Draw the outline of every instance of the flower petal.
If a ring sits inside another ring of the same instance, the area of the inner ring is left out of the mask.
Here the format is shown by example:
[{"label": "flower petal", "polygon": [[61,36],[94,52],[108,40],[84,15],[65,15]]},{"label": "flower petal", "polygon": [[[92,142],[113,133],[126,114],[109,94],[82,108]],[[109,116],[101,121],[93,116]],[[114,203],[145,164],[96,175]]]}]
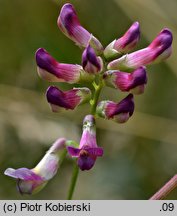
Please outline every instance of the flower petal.
[{"label": "flower petal", "polygon": [[170,56],[172,51],[172,47],[173,36],[171,32],[168,28],[164,28],[151,43],[148,47],[155,50],[155,55],[154,53],[153,60],[157,62],[164,60]]},{"label": "flower petal", "polygon": [[83,155],[79,157],[77,163],[79,167],[82,171],[87,170],[89,170],[94,166],[96,158],[90,157],[92,156]]},{"label": "flower petal", "polygon": [[154,49],[151,49],[147,47],[147,48],[142,49],[129,54],[124,55],[121,57],[110,62],[107,67],[110,70],[116,70],[127,71],[129,72],[134,70],[144,65],[147,65],[151,63],[155,52]]},{"label": "flower petal", "polygon": [[139,41],[140,37],[140,29],[139,24],[138,22],[134,22],[131,26],[123,36],[117,40],[116,41],[114,45],[114,49],[118,51],[118,52],[125,53],[129,52],[130,51],[135,48],[135,47]]},{"label": "flower petal", "polygon": [[58,154],[58,152],[66,147],[66,142],[68,141],[64,138],[58,138],[52,145],[48,151],[48,153]]},{"label": "flower petal", "polygon": [[103,148],[99,147],[95,147],[97,148],[87,148],[87,153],[88,151],[89,155],[98,156],[96,157],[100,156],[99,157],[103,156]]},{"label": "flower petal", "polygon": [[49,180],[55,176],[59,167],[60,155],[59,153],[63,151],[62,150],[67,146],[65,146],[66,140],[65,138],[60,138],[55,141],[51,147],[44,156],[41,160],[36,166],[33,170],[34,172],[43,178],[48,181]]},{"label": "flower petal", "polygon": [[96,136],[96,132],[95,117],[94,119],[93,115],[89,115],[85,116],[85,117],[83,121],[83,131],[82,136],[80,140],[80,144],[79,147],[80,149],[85,148],[93,148],[97,147]]},{"label": "flower petal", "polygon": [[78,157],[81,150],[78,148],[76,148],[71,146],[67,146],[68,153],[73,157]]},{"label": "flower petal", "polygon": [[16,170],[12,168],[9,168],[5,170],[4,174],[6,175],[14,178],[23,180],[28,181],[40,181],[44,179],[40,176],[36,174],[31,170],[26,168],[22,168],[16,169]]}]

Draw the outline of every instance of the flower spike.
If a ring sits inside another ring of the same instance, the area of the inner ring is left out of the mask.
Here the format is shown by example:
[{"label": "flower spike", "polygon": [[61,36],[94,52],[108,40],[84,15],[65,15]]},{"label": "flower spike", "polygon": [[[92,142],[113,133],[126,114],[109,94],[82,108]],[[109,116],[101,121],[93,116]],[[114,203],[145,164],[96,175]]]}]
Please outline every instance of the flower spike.
[{"label": "flower spike", "polygon": [[112,58],[117,57],[122,54],[127,53],[133,49],[134,49],[138,42],[139,42],[140,36],[140,29],[139,24],[138,22],[134,22],[124,35],[120,38],[112,42],[106,47],[104,51],[104,55],[107,59],[111,59]]},{"label": "flower spike", "polygon": [[122,91],[130,92],[136,94],[142,94],[144,91],[145,84],[147,83],[147,77],[146,68],[144,67],[140,67],[131,73],[123,72],[114,70],[106,71],[103,76],[105,81],[106,85],[119,89]]},{"label": "flower spike", "polygon": [[69,109],[73,110],[75,108],[79,105],[89,100],[91,96],[91,91],[87,88],[86,87],[80,88],[74,88],[71,90],[66,91],[64,92],[54,86],[51,86],[47,89],[46,94],[47,100],[50,104],[51,108],[53,112],[58,112],[62,109]]},{"label": "flower spike", "polygon": [[80,142],[79,148],[77,148],[69,146],[67,147],[68,151],[69,154],[73,157],[74,157],[78,158],[77,163],[81,170],[90,170],[94,165],[97,158],[97,157],[101,157],[103,154],[103,149],[97,146],[96,138],[96,134],[95,121],[94,116],[90,115],[88,115],[84,118],[83,125],[83,131],[82,136]]},{"label": "flower spike", "polygon": [[61,8],[60,14],[57,21],[58,26],[63,33],[69,38],[76,43],[76,45],[80,46],[81,47],[86,47],[90,44],[95,50],[97,53],[98,54],[102,53],[103,49],[103,48],[100,42],[91,34],[84,28],[82,27],[78,18],[75,10],[72,4],[68,3]]},{"label": "flower spike", "polygon": [[93,48],[89,45],[84,51],[82,55],[82,65],[84,70],[89,73],[94,74],[95,74],[102,70],[102,67],[103,63],[101,57],[97,57],[95,52]]},{"label": "flower spike", "polygon": [[134,52],[130,54],[125,55],[118,59],[114,60],[108,64],[108,69],[111,70],[117,70],[115,69],[122,70],[131,71],[140,67],[141,66],[159,62],[166,59],[171,55],[172,49],[172,42],[173,38],[172,34],[170,30],[166,28],[164,28],[157,36],[148,47],[145,48]]},{"label": "flower spike", "polygon": [[111,119],[118,123],[125,123],[132,115],[134,111],[134,103],[133,96],[134,95],[130,94],[128,96],[118,103],[116,103],[112,101],[102,101],[97,105],[97,109],[96,112],[98,116],[107,119]]},{"label": "flower spike", "polygon": [[13,178],[17,179],[17,187],[18,191],[22,194],[34,194],[40,191],[47,183],[50,179],[54,177],[57,172],[59,166],[59,162],[60,158],[59,153],[64,149],[66,140],[63,138],[61,138],[57,140],[56,141],[51,147],[42,159],[37,165],[35,168],[31,169],[25,168],[21,168],[17,169],[9,168],[5,170],[4,174]]}]

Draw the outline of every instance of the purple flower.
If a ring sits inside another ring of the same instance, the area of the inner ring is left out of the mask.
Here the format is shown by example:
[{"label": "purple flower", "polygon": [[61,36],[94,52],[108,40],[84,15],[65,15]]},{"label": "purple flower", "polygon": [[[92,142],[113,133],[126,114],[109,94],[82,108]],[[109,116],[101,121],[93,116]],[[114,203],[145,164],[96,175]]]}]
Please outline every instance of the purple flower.
[{"label": "purple flower", "polygon": [[85,79],[86,80],[92,78],[91,75],[89,78],[88,76],[84,71],[82,67],[83,66],[71,64],[65,64],[57,62],[45,49],[41,48],[39,48],[36,53],[36,61],[38,68],[38,72],[39,76],[43,78],[45,80],[52,82],[59,82],[76,83],[81,81]]},{"label": "purple flower", "polygon": [[138,68],[141,66],[159,62],[166,59],[171,55],[172,49],[172,41],[173,39],[172,34],[170,30],[166,28],[164,28],[157,36],[148,47],[134,52],[130,54],[125,55],[120,58],[113,61],[108,64],[108,69],[113,70],[117,69],[120,70],[130,70],[130,71]]},{"label": "purple flower", "polygon": [[77,163],[81,170],[90,170],[93,166],[94,165],[97,158],[97,157],[101,157],[103,154],[103,149],[97,146],[96,137],[95,119],[94,118],[92,115],[88,115],[84,118],[83,125],[83,133],[80,142],[79,148],[77,148],[69,146],[67,147],[68,151],[69,154],[73,157],[74,157],[78,158]]},{"label": "purple flower", "polygon": [[130,51],[135,48],[135,47],[139,41],[140,37],[140,29],[139,24],[138,22],[134,22],[124,35],[120,38],[112,42],[106,47],[104,51],[104,55],[107,59],[116,57],[120,55],[121,54],[126,53]]},{"label": "purple flower", "polygon": [[89,45],[84,51],[82,55],[82,65],[84,70],[89,73],[94,74],[95,74],[102,70],[102,67],[103,63],[101,57],[97,57],[95,52],[93,48]]},{"label": "purple flower", "polygon": [[62,109],[69,109],[73,110],[75,108],[80,104],[85,102],[90,99],[91,95],[91,91],[87,88],[86,87],[80,88],[74,88],[71,90],[66,91],[64,92],[54,86],[51,86],[47,89],[46,94],[47,100],[50,104],[51,108],[53,112],[57,112],[61,110]]},{"label": "purple flower", "polygon": [[121,90],[122,91],[130,92],[136,94],[140,94],[144,92],[144,88],[146,83],[147,83],[147,75],[145,67],[141,67],[135,70],[131,73],[123,72],[114,70],[106,71],[103,76],[106,84],[111,87],[113,87]]},{"label": "purple flower", "polygon": [[50,179],[54,177],[57,172],[59,165],[60,156],[59,155],[60,151],[65,147],[65,142],[67,141],[63,138],[61,138],[57,140],[56,141],[51,147],[42,159],[37,165],[35,168],[31,169],[25,168],[21,168],[17,169],[9,168],[5,170],[4,174],[13,178],[17,179],[17,187],[18,191],[22,194],[33,194],[39,192],[47,183]]},{"label": "purple flower", "polygon": [[111,119],[119,123],[123,123],[127,121],[132,115],[134,111],[134,103],[133,96],[134,95],[130,94],[128,96],[118,103],[116,103],[112,101],[102,101],[97,105],[97,109],[96,112],[98,116],[107,119]]},{"label": "purple flower", "polygon": [[96,50],[97,54],[102,52],[103,50],[103,48],[100,42],[90,33],[84,28],[81,25],[78,18],[75,10],[72,4],[68,3],[61,8],[60,14],[58,18],[57,24],[60,29],[64,34],[78,45],[78,46],[83,47],[87,47],[89,44]]}]

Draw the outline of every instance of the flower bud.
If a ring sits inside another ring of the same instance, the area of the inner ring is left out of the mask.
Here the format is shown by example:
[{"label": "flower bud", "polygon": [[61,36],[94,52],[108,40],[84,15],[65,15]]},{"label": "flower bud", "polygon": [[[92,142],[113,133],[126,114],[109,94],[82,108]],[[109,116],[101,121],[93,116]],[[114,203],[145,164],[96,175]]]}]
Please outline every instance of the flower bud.
[{"label": "flower bud", "polygon": [[68,3],[62,7],[62,8],[57,22],[58,26],[63,33],[69,38],[76,43],[76,45],[80,46],[81,47],[86,47],[90,44],[95,50],[96,52],[100,54],[103,50],[103,48],[100,42],[96,38],[92,36],[92,34],[88,32],[85,28],[82,27],[78,18],[75,10],[72,4]]},{"label": "flower bud", "polygon": [[172,46],[171,48],[173,38],[172,35],[171,31],[165,27],[158,35],[147,48],[142,49],[134,52],[130,54],[125,55],[118,59],[114,60],[108,64],[108,69],[111,70],[117,70],[115,69],[126,71],[131,71],[140,67],[144,65],[146,65],[159,62],[166,59],[170,56],[172,51]]},{"label": "flower bud", "polygon": [[113,120],[118,123],[123,123],[127,121],[132,115],[134,111],[134,103],[133,96],[134,95],[130,94],[128,96],[118,103],[116,103],[112,101],[101,101],[97,106],[96,112],[98,116],[107,119],[109,119]]},{"label": "flower bud", "polygon": [[139,42],[140,36],[140,31],[139,24],[138,22],[134,22],[124,35],[120,38],[112,42],[105,48],[104,52],[104,56],[108,59],[109,59],[117,57],[122,54],[127,53],[133,49],[134,49],[138,42]]},{"label": "flower bud", "polygon": [[86,87],[80,88],[74,88],[71,90],[66,91],[62,91],[56,87],[55,86],[51,86],[47,89],[46,94],[46,96],[47,100],[50,105],[53,112],[58,112],[62,110],[63,109],[69,109],[73,110],[74,109],[79,105],[89,100],[91,96],[91,91],[87,88]]},{"label": "flower bud", "polygon": [[17,187],[18,191],[22,194],[33,194],[39,192],[47,183],[50,179],[54,177],[57,172],[59,165],[60,156],[59,153],[65,146],[66,139],[62,138],[57,140],[56,141],[42,159],[37,165],[35,168],[31,169],[25,168],[21,168],[17,169],[9,168],[5,170],[4,174],[13,178],[17,179]]},{"label": "flower bud", "polygon": [[88,115],[84,118],[83,125],[83,131],[82,136],[80,142],[79,148],[77,148],[69,146],[67,147],[68,151],[69,154],[73,157],[79,158],[77,159],[77,163],[80,169],[83,170],[90,170],[94,165],[97,158],[97,157],[101,157],[103,154],[103,149],[97,146],[96,137],[95,119],[94,118],[92,115]]},{"label": "flower bud", "polygon": [[114,70],[106,71],[103,76],[105,81],[106,85],[119,89],[124,92],[124,91],[129,92],[136,94],[140,94],[144,92],[144,88],[146,83],[147,83],[147,75],[145,67],[141,67],[130,73],[128,73]]},{"label": "flower bud", "polygon": [[38,72],[39,76],[43,78],[45,80],[52,82],[60,82],[75,83],[79,82],[81,74],[83,71],[83,70],[82,66],[78,65],[70,64],[65,64],[57,62],[47,51],[42,48],[39,48],[36,53],[36,61],[38,68]]},{"label": "flower bud", "polygon": [[100,71],[102,70],[103,63],[101,57],[97,57],[95,52],[93,48],[89,45],[84,51],[82,55],[82,63],[83,69],[87,72],[92,74],[96,74]]}]

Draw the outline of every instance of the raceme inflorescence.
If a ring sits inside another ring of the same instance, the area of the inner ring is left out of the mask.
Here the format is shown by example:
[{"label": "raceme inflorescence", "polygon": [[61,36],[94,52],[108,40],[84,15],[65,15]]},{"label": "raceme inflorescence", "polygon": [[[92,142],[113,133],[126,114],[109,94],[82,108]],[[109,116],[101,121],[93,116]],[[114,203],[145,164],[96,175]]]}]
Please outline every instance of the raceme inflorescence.
[{"label": "raceme inflorescence", "polygon": [[[41,190],[51,178],[53,178],[57,172],[61,157],[63,159],[66,153],[76,161],[77,165],[74,172],[75,178],[72,178],[69,198],[72,198],[74,188],[77,177],[78,167],[82,170],[90,170],[95,164],[97,157],[103,157],[103,148],[97,145],[96,136],[96,118],[103,118],[106,120],[112,120],[118,123],[125,123],[133,115],[134,109],[134,95],[139,95],[144,92],[147,81],[147,72],[146,65],[156,63],[166,59],[171,55],[172,49],[172,32],[167,28],[162,29],[152,42],[145,48],[131,52],[136,46],[140,38],[140,27],[138,22],[133,23],[123,36],[113,41],[104,48],[98,39],[81,25],[73,5],[67,3],[61,9],[57,22],[59,29],[78,46],[83,49],[81,65],[61,63],[56,60],[43,48],[39,48],[36,52],[36,60],[38,73],[41,78],[50,82],[62,82],[72,84],[79,84],[84,87],[75,87],[69,90],[65,91],[55,86],[49,86],[46,92],[46,98],[53,112],[59,112],[62,110],[73,110],[83,103],[88,103],[90,106],[90,113],[84,117],[83,124],[83,131],[79,145],[77,142],[63,138],[59,138],[51,147],[44,157],[35,168],[31,169],[24,168],[16,169],[8,168],[4,174],[17,179],[17,188],[21,194],[32,194]],[[99,101],[100,92],[106,86],[125,92],[125,97],[120,101],[115,101],[107,100]],[[84,86],[85,83],[92,85],[91,89]]]}]

